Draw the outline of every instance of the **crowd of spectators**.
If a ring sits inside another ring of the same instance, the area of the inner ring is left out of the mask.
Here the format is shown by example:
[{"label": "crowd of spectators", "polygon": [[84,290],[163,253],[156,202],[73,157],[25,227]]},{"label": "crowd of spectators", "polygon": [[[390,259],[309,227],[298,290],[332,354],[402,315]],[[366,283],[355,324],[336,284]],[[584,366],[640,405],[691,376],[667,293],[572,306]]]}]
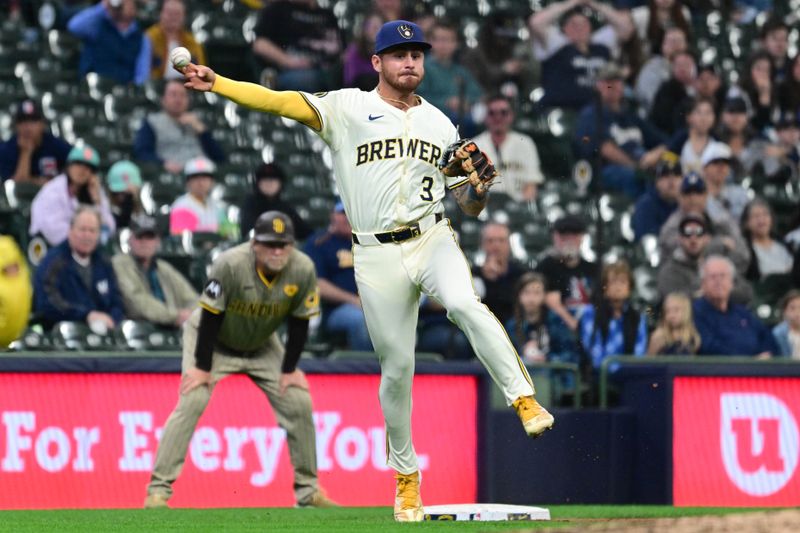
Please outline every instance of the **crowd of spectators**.
[{"label": "crowd of spectators", "polygon": [[[373,89],[377,80],[370,59],[377,30],[387,18],[409,17],[425,28],[431,45],[419,94],[441,109],[488,153],[502,175],[492,193],[527,208],[515,216],[525,217],[541,208],[541,190],[570,177],[549,175],[540,163],[541,148],[517,125],[558,109],[573,119],[561,141],[595,170],[592,192],[623,196],[630,205],[631,252],[651,239],[657,296],[646,310],[637,291],[636,266],[618,256],[591,256],[589,239],[598,218],[586,212],[548,217],[553,244],[533,257],[518,258],[511,239],[520,222],[491,217],[483,225],[472,271],[476,293],[503,324],[524,362],[572,362],[596,372],[606,358],[616,355],[735,355],[800,357],[800,294],[790,288],[800,285],[800,219],[779,225],[774,206],[759,194],[768,188],[800,188],[800,56],[796,20],[770,12],[734,11],[730,16],[756,24],[760,33],[734,68],[704,61],[696,32],[699,13],[680,0],[616,3],[585,0],[549,2],[524,21],[502,11],[483,18],[471,33],[410,1],[378,0],[347,27],[314,0],[273,0],[253,17],[252,62],[258,66],[259,81],[275,88],[313,92],[345,87]],[[88,144],[71,145],[51,132],[38,100],[19,101],[13,114],[14,134],[0,145],[0,179],[39,188],[31,204],[29,234],[49,248],[34,272],[33,318],[48,327],[61,321],[82,321],[95,330],[110,331],[127,318],[170,328],[181,327],[198,298],[189,276],[158,256],[165,238],[212,233],[230,243],[248,238],[257,215],[269,210],[285,211],[316,267],[322,301],[321,336],[335,344],[364,352],[372,350],[355,284],[349,223],[340,203],[333,205],[326,228],[303,217],[301,207],[281,196],[296,177],[284,170],[280,156],[253,169],[238,220],[232,220],[224,202],[212,192],[229,157],[206,118],[191,110],[191,98],[167,58],[176,45],[188,47],[195,62],[207,61],[202,39],[190,32],[188,4],[181,0],[163,0],[154,25],[145,28],[136,0],[103,0],[59,10],[65,29],[81,39],[80,75],[93,72],[122,86],[161,82],[161,110],[143,114],[127,159],[112,160]],[[475,357],[467,341],[434,298],[421,300],[418,348],[458,360]],[[149,179],[144,168],[176,176],[186,188],[163,213],[142,204],[142,188]],[[0,318],[13,302],[2,295],[28,268],[3,257],[0,285]],[[754,312],[761,303],[777,309],[768,326]],[[16,16],[28,16],[12,2]],[[0,250],[12,250],[1,236]]]}]

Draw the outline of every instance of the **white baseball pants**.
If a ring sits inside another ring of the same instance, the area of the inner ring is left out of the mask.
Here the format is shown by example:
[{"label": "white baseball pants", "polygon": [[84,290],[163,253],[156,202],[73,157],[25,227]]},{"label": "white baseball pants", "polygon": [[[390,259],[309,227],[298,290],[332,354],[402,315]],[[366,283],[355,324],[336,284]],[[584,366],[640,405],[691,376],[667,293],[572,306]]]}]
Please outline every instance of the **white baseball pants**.
[{"label": "white baseball pants", "polygon": [[388,443],[388,465],[400,473],[409,474],[419,469],[411,438],[411,397],[415,360],[415,346],[419,299],[422,292],[434,297],[448,310],[448,318],[465,333],[478,357],[502,391],[509,405],[519,397],[534,395],[532,382],[503,327],[475,293],[468,264],[446,218],[416,238],[397,244],[354,245],[355,276],[369,333],[381,366],[380,400],[386,427]]}]

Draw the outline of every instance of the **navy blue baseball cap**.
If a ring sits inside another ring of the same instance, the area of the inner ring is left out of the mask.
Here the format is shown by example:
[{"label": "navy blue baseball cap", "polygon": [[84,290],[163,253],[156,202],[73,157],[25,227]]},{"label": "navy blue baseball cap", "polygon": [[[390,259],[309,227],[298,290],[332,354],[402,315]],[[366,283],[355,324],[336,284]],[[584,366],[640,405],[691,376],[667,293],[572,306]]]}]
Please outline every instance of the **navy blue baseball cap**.
[{"label": "navy blue baseball cap", "polygon": [[422,29],[416,24],[412,22],[404,20],[396,20],[385,23],[376,35],[375,50],[375,54],[380,54],[391,48],[399,46],[412,45],[427,51],[432,45],[425,41]]},{"label": "navy blue baseball cap", "polygon": [[696,172],[691,172],[684,177],[680,189],[680,193],[685,194],[691,194],[695,193],[700,194],[705,193],[707,189],[704,180]]}]

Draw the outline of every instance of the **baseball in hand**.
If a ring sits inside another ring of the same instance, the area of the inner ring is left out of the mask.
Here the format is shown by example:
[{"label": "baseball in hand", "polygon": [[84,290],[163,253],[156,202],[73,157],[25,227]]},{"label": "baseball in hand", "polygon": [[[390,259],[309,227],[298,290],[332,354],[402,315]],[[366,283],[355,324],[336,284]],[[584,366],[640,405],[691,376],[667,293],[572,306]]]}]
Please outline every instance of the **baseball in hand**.
[{"label": "baseball in hand", "polygon": [[170,60],[173,66],[177,69],[181,69],[187,66],[191,61],[191,55],[188,49],[184,47],[175,47],[170,53]]}]

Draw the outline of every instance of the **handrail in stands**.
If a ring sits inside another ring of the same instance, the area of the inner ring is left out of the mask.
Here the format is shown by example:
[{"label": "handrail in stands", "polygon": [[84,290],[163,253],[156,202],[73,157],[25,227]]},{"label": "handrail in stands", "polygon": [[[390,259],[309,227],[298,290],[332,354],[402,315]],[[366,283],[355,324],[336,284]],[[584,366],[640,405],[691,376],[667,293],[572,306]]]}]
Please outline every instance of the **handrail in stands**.
[{"label": "handrail in stands", "polygon": [[608,409],[608,392],[609,368],[612,364],[629,365],[645,365],[649,366],[658,365],[729,365],[734,364],[752,366],[758,366],[784,364],[796,364],[800,367],[800,361],[796,361],[783,357],[775,357],[768,359],[757,359],[753,356],[660,356],[650,357],[622,356],[612,356],[605,359],[601,363],[599,383],[600,409]]}]

